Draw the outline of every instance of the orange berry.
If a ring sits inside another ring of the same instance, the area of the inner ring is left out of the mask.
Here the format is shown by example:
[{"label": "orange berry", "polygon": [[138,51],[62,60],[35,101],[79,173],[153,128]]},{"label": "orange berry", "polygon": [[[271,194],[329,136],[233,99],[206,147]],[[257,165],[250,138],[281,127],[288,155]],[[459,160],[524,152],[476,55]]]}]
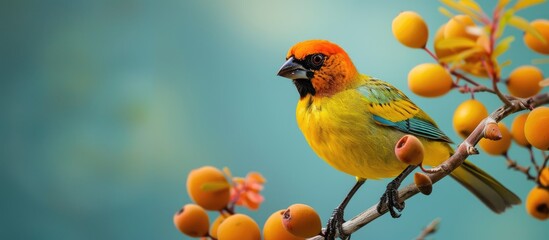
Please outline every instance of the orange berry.
[{"label": "orange berry", "polygon": [[217,236],[217,232],[219,225],[229,216],[226,216],[222,214],[220,214],[214,221],[211,225],[210,228],[209,233],[212,238],[218,238]]},{"label": "orange berry", "polygon": [[408,47],[413,48],[421,48],[425,47],[428,39],[428,29],[427,25],[420,15],[415,12],[411,11],[406,11],[401,13],[393,19],[392,24],[392,30],[393,34],[398,41],[402,44]]},{"label": "orange berry", "polygon": [[242,214],[235,214],[225,219],[219,226],[217,231],[217,235],[219,240],[260,240],[261,236],[258,224],[250,217],[246,215]]},{"label": "orange berry", "polygon": [[511,134],[516,143],[520,145],[525,147],[530,146],[526,138],[524,130],[524,126],[527,118],[529,114],[527,113],[516,116],[511,126]]},{"label": "orange berry", "polygon": [[409,72],[408,77],[408,85],[411,91],[418,95],[425,97],[436,97],[441,96],[445,94],[450,91],[453,85],[453,80],[449,73],[441,66],[437,64],[433,63],[425,63],[416,66]]},{"label": "orange berry", "polygon": [[479,101],[472,99],[463,102],[457,107],[454,113],[453,118],[453,125],[454,129],[461,137],[465,138],[469,136],[482,120],[488,116],[488,112],[484,105]]},{"label": "orange berry", "polygon": [[414,175],[414,182],[420,191],[422,193],[425,195],[430,195],[432,192],[432,181],[429,177],[422,173],[418,172],[417,171]]},{"label": "orange berry", "polygon": [[456,52],[451,49],[445,48],[439,48],[437,45],[438,43],[444,39],[444,31],[446,24],[444,24],[440,26],[435,35],[434,40],[434,46],[435,54],[439,59],[442,58],[449,56],[456,53]]},{"label": "orange berry", "polygon": [[494,141],[489,139],[483,138],[479,141],[479,144],[482,149],[489,154],[494,155],[501,155],[507,152],[509,148],[511,145],[511,135],[509,131],[505,125],[501,122],[499,122],[498,125],[502,138],[499,140]]},{"label": "orange berry", "polygon": [[529,66],[525,65],[517,68],[512,71],[506,84],[509,91],[511,95],[518,97],[525,98],[530,97],[538,93],[542,88],[538,83],[543,80],[543,75],[542,71],[538,68],[534,66]]},{"label": "orange berry", "polygon": [[424,148],[422,144],[418,138],[412,135],[405,135],[396,143],[395,148],[395,153],[398,159],[402,162],[409,165],[419,165],[423,161],[424,155]]},{"label": "orange berry", "polygon": [[549,167],[545,167],[541,172],[539,178],[539,180],[542,186],[549,187]]},{"label": "orange berry", "polygon": [[549,54],[549,20],[543,19],[538,19],[531,22],[530,25],[539,32],[543,39],[545,39],[545,43],[544,43],[537,38],[531,34],[527,32],[524,35],[523,39],[526,46],[535,51],[542,54]]},{"label": "orange berry", "polygon": [[[230,189],[228,181],[220,170],[211,166],[205,166],[200,168],[192,170],[189,174],[187,180],[187,190],[190,197],[193,201],[207,210],[220,210],[227,206],[230,199]],[[210,184],[212,183],[224,185],[225,183],[227,187],[215,190],[207,189],[204,188],[205,184]]]},{"label": "orange berry", "polygon": [[292,234],[285,229],[282,222],[282,217],[285,209],[274,212],[267,220],[264,225],[263,230],[263,234],[264,240],[277,240],[281,239],[290,240],[303,240],[306,238],[299,237]]},{"label": "orange berry", "polygon": [[525,136],[529,143],[533,146],[539,149],[544,150],[549,150],[549,107],[541,106],[531,111],[528,116],[525,123],[524,128]]},{"label": "orange berry", "polygon": [[206,212],[203,208],[198,205],[194,204],[186,204],[174,215],[173,220],[175,226],[183,233],[191,237],[200,237],[207,236],[208,232],[209,224],[209,218]]},{"label": "orange berry", "polygon": [[529,214],[534,217],[540,220],[545,220],[549,218],[549,190],[535,186],[530,192],[527,197],[526,202],[526,209]]},{"label": "orange berry", "polygon": [[467,15],[456,15],[449,20],[446,25],[444,29],[444,38],[448,39],[451,38],[467,38],[472,40],[476,40],[477,36],[469,32],[468,28],[475,27],[476,25],[471,17]]},{"label": "orange berry", "polygon": [[538,178],[540,185],[545,187],[549,187],[549,166],[541,170],[541,172],[539,174]]},{"label": "orange berry", "polygon": [[285,229],[292,234],[299,237],[308,238],[315,236],[321,233],[321,221],[319,216],[317,212],[311,207],[307,205],[303,204],[293,204],[287,209],[283,212],[282,222]]}]

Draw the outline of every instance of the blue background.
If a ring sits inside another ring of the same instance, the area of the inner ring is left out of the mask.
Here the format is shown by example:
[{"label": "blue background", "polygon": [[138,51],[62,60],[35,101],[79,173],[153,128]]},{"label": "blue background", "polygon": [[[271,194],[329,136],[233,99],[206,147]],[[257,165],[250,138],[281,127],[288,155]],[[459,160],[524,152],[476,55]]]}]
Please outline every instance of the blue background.
[{"label": "blue background", "polygon": [[[317,208],[324,222],[354,182],[354,178],[334,170],[317,157],[308,146],[295,123],[295,106],[299,96],[290,80],[275,76],[288,50],[297,41],[315,38],[328,39],[339,44],[348,51],[360,71],[386,80],[400,88],[433,117],[452,139],[459,140],[451,126],[451,116],[455,107],[470,96],[454,92],[437,99],[422,98],[412,94],[407,87],[406,75],[414,65],[432,61],[426,53],[399,45],[391,33],[391,21],[402,10],[415,10],[428,22],[432,38],[436,29],[448,19],[437,11],[440,3],[432,1],[351,1],[334,3],[330,1],[143,1],[116,0],[82,1],[1,1],[0,6],[0,64],[2,79],[0,91],[0,140],[0,184],[2,191],[0,199],[0,239],[185,239],[173,226],[172,215],[184,204],[190,202],[185,189],[186,174],[192,169],[205,165],[230,168],[235,176],[243,176],[250,171],[260,171],[268,180],[263,193],[266,200],[259,211],[237,210],[251,215],[261,225],[272,212],[296,203],[305,203]],[[452,180],[443,180],[429,197],[418,196],[409,201],[402,217],[396,220],[385,215],[354,234],[354,239],[412,239],[435,217],[443,220],[435,239],[545,239],[549,234],[549,224],[529,217],[521,204],[501,215],[494,214]],[[489,172],[524,199],[533,184],[521,174],[507,169],[503,158],[481,154],[470,159]],[[348,218],[376,203],[388,180],[367,182],[347,209]],[[543,57],[523,46],[520,31],[507,30],[517,37],[511,50],[500,59],[513,59],[512,66],[503,69],[504,77],[515,67]],[[549,5],[545,4],[520,12],[528,20],[548,17]],[[492,111],[500,105],[496,96],[481,93],[476,95]],[[527,151],[514,146],[509,153],[523,165],[528,165]],[[493,1],[485,1],[484,6],[491,12]],[[538,66],[549,74],[548,64]],[[509,127],[513,117],[504,120]]]}]

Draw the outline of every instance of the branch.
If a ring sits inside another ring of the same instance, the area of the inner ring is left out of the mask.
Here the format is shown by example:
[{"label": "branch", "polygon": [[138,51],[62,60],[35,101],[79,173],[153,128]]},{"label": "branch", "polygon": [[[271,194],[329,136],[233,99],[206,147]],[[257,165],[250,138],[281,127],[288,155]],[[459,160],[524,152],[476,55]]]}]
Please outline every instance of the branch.
[{"label": "branch", "polygon": [[425,227],[418,237],[416,237],[416,240],[425,240],[426,237],[431,234],[435,233],[438,228],[438,226],[440,222],[440,218],[435,218],[430,224]]},{"label": "branch", "polygon": [[491,89],[483,85],[481,85],[470,87],[467,85],[465,85],[458,88],[458,89],[460,93],[469,93],[482,92],[486,92],[495,93],[494,90]]},{"label": "branch", "polygon": [[517,161],[512,160],[507,154],[508,153],[504,153],[503,156],[504,156],[506,160],[507,166],[509,169],[513,169],[526,175],[527,180],[537,181],[536,180],[537,178],[530,174],[530,167],[526,167],[518,164]]},{"label": "branch", "polygon": [[535,171],[539,171],[540,170],[540,166],[537,164],[533,150],[531,145],[530,145],[526,147],[528,149],[530,156],[530,160],[532,164],[534,167]]},{"label": "branch", "polygon": [[[449,174],[455,169],[461,165],[468,156],[477,152],[474,147],[483,136],[484,129],[486,124],[486,118],[474,130],[457,148],[454,154],[448,159],[435,168],[436,172],[426,174],[434,184]],[[492,112],[488,118],[491,118],[498,122],[513,113],[549,103],[549,93],[542,93],[528,99],[519,99],[510,101],[510,105],[505,105]],[[381,213],[376,212],[378,203],[347,221],[343,225],[343,232],[346,234],[352,234],[364,226],[376,219],[385,214],[388,210],[385,204],[381,207]],[[399,201],[403,202],[417,194],[419,190],[413,182],[399,190]],[[320,240],[325,238],[320,234],[308,240]]]},{"label": "branch", "polygon": [[483,60],[482,63],[492,81],[492,87],[495,93],[505,105],[510,105],[511,103],[500,91],[497,85],[497,84],[500,80],[499,77],[494,68],[493,63],[490,59],[489,63],[487,63],[487,62]]},{"label": "branch", "polygon": [[[489,89],[483,85],[478,84],[477,82],[465,75],[455,70],[450,70],[450,73],[455,76],[459,78],[457,79],[462,79],[466,81],[476,87],[479,86],[484,86],[487,92]],[[493,92],[492,90],[491,92]]]}]

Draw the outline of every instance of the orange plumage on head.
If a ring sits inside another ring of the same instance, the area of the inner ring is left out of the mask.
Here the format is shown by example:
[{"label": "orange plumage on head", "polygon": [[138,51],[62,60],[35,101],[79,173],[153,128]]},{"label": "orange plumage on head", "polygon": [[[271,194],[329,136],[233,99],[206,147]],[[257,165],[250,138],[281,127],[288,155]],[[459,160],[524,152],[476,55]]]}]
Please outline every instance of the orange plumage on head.
[{"label": "orange plumage on head", "polygon": [[329,96],[353,86],[353,80],[355,80],[358,75],[356,68],[347,54],[341,47],[329,41],[323,40],[308,40],[296,44],[287,52],[287,59],[293,57],[298,60],[303,61],[308,56],[314,54],[323,54],[326,58],[322,67],[314,72],[314,76],[311,80],[312,84],[315,89],[318,96]]}]

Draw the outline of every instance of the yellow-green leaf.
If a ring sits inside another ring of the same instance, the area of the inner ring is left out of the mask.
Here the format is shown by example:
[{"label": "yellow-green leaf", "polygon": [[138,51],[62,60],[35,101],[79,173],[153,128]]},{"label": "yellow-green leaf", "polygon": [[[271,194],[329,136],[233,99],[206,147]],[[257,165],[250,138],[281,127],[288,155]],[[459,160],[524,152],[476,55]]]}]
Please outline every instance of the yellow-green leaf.
[{"label": "yellow-green leaf", "polygon": [[499,0],[496,8],[498,9],[502,9],[507,6],[510,2],[510,0]]},{"label": "yellow-green leaf", "polygon": [[460,61],[477,53],[481,53],[483,51],[481,47],[476,47],[469,49],[465,50],[453,55],[445,57],[439,60],[442,62],[448,63],[452,62],[456,62]]},{"label": "yellow-green leaf", "polygon": [[549,64],[549,58],[543,58],[539,59],[534,59],[532,60],[532,64]]},{"label": "yellow-green leaf", "polygon": [[438,10],[440,13],[451,19],[452,18],[454,17],[454,14],[453,14],[447,9],[443,7],[439,7]]},{"label": "yellow-green leaf", "polygon": [[438,42],[437,41],[436,47],[442,49],[447,49],[464,48],[468,48],[476,46],[476,42],[470,39],[466,38],[449,38],[447,39],[443,39]]},{"label": "yellow-green leaf", "polygon": [[218,181],[214,182],[209,182],[202,184],[201,188],[203,191],[210,192],[218,191],[226,189],[230,187],[230,185],[228,182],[224,181]]},{"label": "yellow-green leaf", "polygon": [[508,9],[510,10],[505,11],[503,15],[501,16],[496,33],[495,32],[495,37],[498,38],[502,36],[507,24],[514,15],[515,11],[512,9]]},{"label": "yellow-green leaf", "polygon": [[455,10],[467,15],[478,21],[480,21],[480,18],[476,12],[467,6],[460,4],[460,3],[453,0],[440,0],[441,2],[451,8],[455,9]]},{"label": "yellow-green leaf", "polygon": [[507,60],[502,63],[500,65],[501,68],[505,67],[510,66],[512,62],[510,61],[512,60]]},{"label": "yellow-green leaf", "polygon": [[478,13],[482,13],[483,11],[481,7],[480,7],[478,3],[473,0],[460,0],[459,3],[468,7],[471,9],[475,10]]},{"label": "yellow-green leaf", "polygon": [[223,170],[224,174],[230,179],[232,178],[232,175],[230,169],[228,167],[224,167]]},{"label": "yellow-green leaf", "polygon": [[498,57],[509,49],[510,45],[514,40],[514,36],[508,36],[499,42],[499,43],[494,50],[493,55],[495,56],[493,57]]},{"label": "yellow-green leaf", "polygon": [[527,8],[532,6],[535,5],[540,4],[546,1],[544,0],[518,0],[514,6],[513,7],[514,10],[517,11],[521,9]]},{"label": "yellow-green leaf", "polygon": [[514,16],[509,19],[509,23],[508,24],[518,29],[526,32],[530,34],[545,44],[546,41],[540,33],[533,27],[530,24],[527,20],[521,17],[517,16]]}]

